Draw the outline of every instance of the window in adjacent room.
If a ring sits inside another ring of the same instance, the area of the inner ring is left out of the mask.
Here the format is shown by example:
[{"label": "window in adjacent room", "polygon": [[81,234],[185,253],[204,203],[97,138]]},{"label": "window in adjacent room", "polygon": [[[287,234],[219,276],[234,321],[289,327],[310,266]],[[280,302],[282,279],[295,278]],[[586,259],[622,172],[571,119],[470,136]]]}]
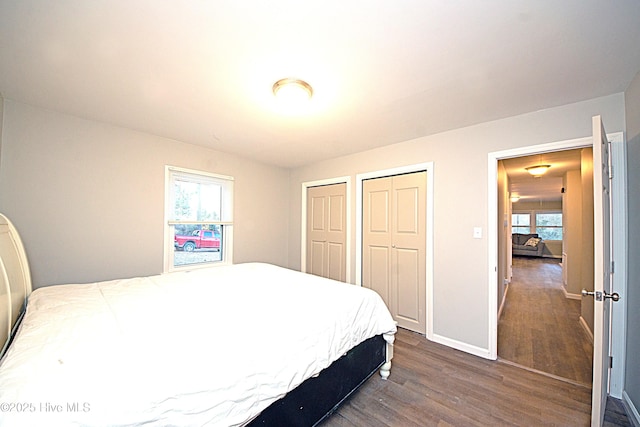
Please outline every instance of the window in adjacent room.
[{"label": "window in adjacent room", "polygon": [[562,212],[544,211],[530,211],[532,212],[512,213],[512,233],[520,233],[525,234],[536,233],[544,240],[552,240],[563,241]]},{"label": "window in adjacent room", "polygon": [[562,213],[556,212],[546,212],[544,213],[536,213],[535,218],[535,232],[544,240],[563,240]]},{"label": "window in adjacent room", "polygon": [[168,166],[165,169],[165,257],[164,272],[207,266],[232,263],[233,225],[232,211],[233,189],[233,178],[209,173]]},{"label": "window in adjacent room", "polygon": [[527,234],[531,233],[531,218],[529,213],[513,213],[512,216],[512,233],[516,233]]}]

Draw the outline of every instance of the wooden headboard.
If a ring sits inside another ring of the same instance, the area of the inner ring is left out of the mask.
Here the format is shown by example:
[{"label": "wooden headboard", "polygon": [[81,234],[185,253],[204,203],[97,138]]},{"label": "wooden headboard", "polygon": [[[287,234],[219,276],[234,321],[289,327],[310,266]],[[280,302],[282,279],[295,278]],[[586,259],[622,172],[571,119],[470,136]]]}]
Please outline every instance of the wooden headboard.
[{"label": "wooden headboard", "polygon": [[21,239],[16,229],[6,216],[0,213],[0,356],[4,353],[13,329],[14,328],[23,309],[26,305],[26,301],[32,290],[29,266]]}]

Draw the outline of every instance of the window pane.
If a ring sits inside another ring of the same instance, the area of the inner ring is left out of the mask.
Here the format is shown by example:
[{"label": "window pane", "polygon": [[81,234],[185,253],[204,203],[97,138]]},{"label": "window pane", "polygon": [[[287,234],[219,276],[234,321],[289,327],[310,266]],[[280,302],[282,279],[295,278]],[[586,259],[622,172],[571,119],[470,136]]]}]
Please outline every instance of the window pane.
[{"label": "window pane", "polygon": [[562,213],[537,213],[536,216],[536,227],[551,226],[562,227]]},{"label": "window pane", "polygon": [[538,213],[536,216],[536,231],[540,237],[546,240],[563,240],[562,217],[562,213]]},{"label": "window pane", "polygon": [[215,183],[199,182],[195,182],[186,178],[176,177],[173,184],[173,220],[205,221],[209,220],[218,221],[221,219],[221,204],[222,186]]},{"label": "window pane", "polygon": [[220,261],[222,260],[222,246],[223,226],[217,225],[194,225],[176,224],[174,234],[174,267]]},{"label": "window pane", "polygon": [[530,214],[526,213],[527,214],[512,214],[512,224],[514,227],[523,226],[529,227],[530,225]]},{"label": "window pane", "polygon": [[513,213],[512,216],[512,233],[516,233],[527,234],[531,233],[530,222],[531,217],[529,213]]}]

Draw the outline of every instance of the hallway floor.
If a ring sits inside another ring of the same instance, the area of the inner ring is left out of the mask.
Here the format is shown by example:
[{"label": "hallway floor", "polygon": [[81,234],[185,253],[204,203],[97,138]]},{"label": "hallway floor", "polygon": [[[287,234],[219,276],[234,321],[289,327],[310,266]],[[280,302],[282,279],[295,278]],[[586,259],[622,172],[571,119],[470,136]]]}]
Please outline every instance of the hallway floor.
[{"label": "hallway floor", "polygon": [[580,323],[580,300],[566,298],[562,289],[562,267],[556,259],[513,257],[513,278],[508,290],[505,305],[498,326],[498,354],[500,359],[566,379],[573,382],[590,386],[592,382],[592,368],[593,346],[592,341]]}]

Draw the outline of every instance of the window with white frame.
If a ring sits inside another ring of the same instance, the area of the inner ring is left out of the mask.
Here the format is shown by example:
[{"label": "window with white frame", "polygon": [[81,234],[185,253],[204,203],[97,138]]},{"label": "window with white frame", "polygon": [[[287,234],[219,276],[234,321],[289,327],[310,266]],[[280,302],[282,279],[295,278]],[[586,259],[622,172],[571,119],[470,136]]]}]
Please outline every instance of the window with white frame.
[{"label": "window with white frame", "polygon": [[169,166],[165,167],[165,257],[164,272],[222,264],[232,264],[233,226],[233,177]]}]

